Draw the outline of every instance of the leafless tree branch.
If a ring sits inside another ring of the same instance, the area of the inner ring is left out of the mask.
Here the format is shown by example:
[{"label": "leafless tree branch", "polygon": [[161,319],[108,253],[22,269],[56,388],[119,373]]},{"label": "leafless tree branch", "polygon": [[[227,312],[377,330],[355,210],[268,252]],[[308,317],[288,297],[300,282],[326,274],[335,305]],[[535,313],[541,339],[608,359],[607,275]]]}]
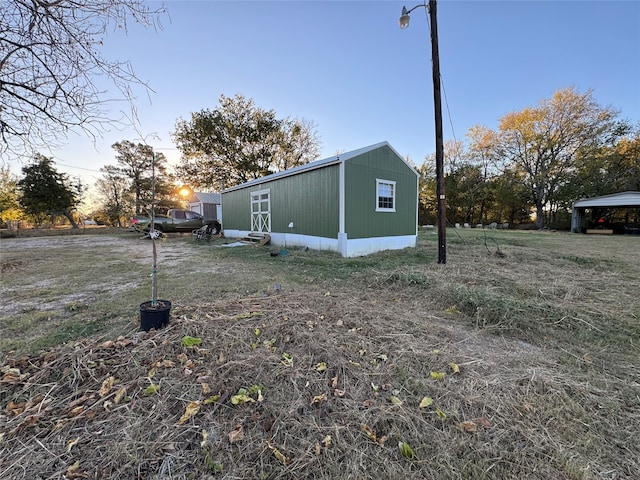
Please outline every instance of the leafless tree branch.
[{"label": "leafless tree branch", "polygon": [[[0,155],[30,156],[40,148],[58,145],[64,141],[69,130],[80,129],[95,139],[104,129],[123,121],[136,122],[135,97],[131,87],[136,84],[149,91],[150,87],[136,76],[129,61],[112,61],[102,57],[100,50],[109,31],[128,31],[130,25],[136,24],[145,27],[160,28],[160,17],[167,12],[164,7],[152,10],[140,0],[4,0],[0,4]],[[114,116],[109,106],[116,101],[126,102],[131,114]],[[98,88],[97,78],[107,78],[115,88],[116,96],[108,98],[107,91]]]}]

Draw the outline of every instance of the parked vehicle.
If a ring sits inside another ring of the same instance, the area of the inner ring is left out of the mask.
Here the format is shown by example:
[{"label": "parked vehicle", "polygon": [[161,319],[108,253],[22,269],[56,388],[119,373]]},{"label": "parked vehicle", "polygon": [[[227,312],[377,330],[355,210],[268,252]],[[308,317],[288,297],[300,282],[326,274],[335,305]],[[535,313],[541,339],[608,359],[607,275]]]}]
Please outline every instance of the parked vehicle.
[{"label": "parked vehicle", "polygon": [[[158,233],[191,232],[206,226],[210,235],[216,235],[220,233],[222,226],[218,220],[204,217],[196,212],[190,210],[174,209],[169,209],[166,215],[156,215],[154,218],[154,230]],[[131,219],[131,223],[135,230],[147,233],[150,231],[151,223],[151,219],[147,217],[136,216]]]}]

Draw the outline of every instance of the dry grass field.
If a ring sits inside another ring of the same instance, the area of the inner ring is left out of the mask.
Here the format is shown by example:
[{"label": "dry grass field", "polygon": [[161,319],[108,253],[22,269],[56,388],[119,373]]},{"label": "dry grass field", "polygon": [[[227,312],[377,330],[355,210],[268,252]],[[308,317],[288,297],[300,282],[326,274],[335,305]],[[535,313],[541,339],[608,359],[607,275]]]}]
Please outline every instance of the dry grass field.
[{"label": "dry grass field", "polygon": [[436,235],[421,231],[418,248],[349,259],[329,253],[255,246],[227,247],[223,238],[200,244],[188,236],[170,236],[159,242],[159,296],[173,301],[171,323],[165,330],[138,332],[137,306],[150,298],[151,243],[132,233],[0,239],[0,479],[594,479],[636,479],[640,465],[640,237],[588,236],[555,232],[448,230],[448,265],[438,265]]}]

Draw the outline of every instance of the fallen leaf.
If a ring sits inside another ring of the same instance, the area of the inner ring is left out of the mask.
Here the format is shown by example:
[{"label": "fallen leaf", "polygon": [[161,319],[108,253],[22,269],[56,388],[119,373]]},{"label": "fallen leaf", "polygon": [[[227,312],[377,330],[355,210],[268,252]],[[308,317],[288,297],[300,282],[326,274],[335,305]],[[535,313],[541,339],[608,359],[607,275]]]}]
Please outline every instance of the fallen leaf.
[{"label": "fallen leaf", "polygon": [[68,467],[65,473],[65,478],[67,479],[88,478],[89,474],[84,471],[85,470],[80,469],[80,461],[75,461],[74,464]]},{"label": "fallen leaf", "polygon": [[203,403],[205,405],[217,402],[220,398],[222,396],[218,395],[213,395],[204,400]]},{"label": "fallen leaf", "polygon": [[13,415],[19,415],[24,412],[26,404],[26,402],[21,402],[17,403],[13,401],[9,401],[6,408],[7,412]]},{"label": "fallen leaf", "polygon": [[443,380],[445,376],[445,373],[443,372],[437,372],[431,371],[430,373],[430,377],[435,380]]},{"label": "fallen leaf", "polygon": [[210,386],[206,383],[202,383],[201,386],[203,395],[208,395],[211,391],[211,390]]},{"label": "fallen leaf", "polygon": [[152,395],[156,393],[160,390],[160,385],[151,384],[145,389],[143,393],[146,395]]},{"label": "fallen leaf", "polygon": [[170,368],[175,366],[175,362],[172,361],[167,359],[163,359],[165,360],[155,362],[152,367],[161,368]]},{"label": "fallen leaf", "polygon": [[404,403],[396,396],[391,396],[390,398],[390,402],[394,405],[400,406]]},{"label": "fallen leaf", "polygon": [[341,398],[345,396],[346,392],[345,390],[341,389],[334,389],[333,392],[334,396]]},{"label": "fallen leaf", "polygon": [[124,387],[120,387],[116,392],[116,393],[114,396],[114,400],[113,400],[115,404],[119,404],[120,402],[124,397],[126,393],[126,388]]},{"label": "fallen leaf", "polygon": [[315,368],[317,372],[323,372],[327,369],[327,365],[326,362],[321,362],[317,364]]},{"label": "fallen leaf", "polygon": [[398,443],[398,447],[402,455],[406,458],[410,460],[414,459],[414,453],[410,446],[405,442],[400,442]]},{"label": "fallen leaf", "polygon": [[450,368],[452,369],[453,373],[460,373],[460,369],[458,365],[456,363],[452,362],[450,363],[449,364]]},{"label": "fallen leaf", "polygon": [[254,399],[249,396],[247,390],[243,388],[240,388],[237,394],[232,396],[231,399],[231,403],[234,405],[241,405],[247,403],[254,403],[255,401]]},{"label": "fallen leaf", "polygon": [[475,422],[471,421],[464,421],[458,424],[458,428],[463,431],[466,432],[472,433],[477,431],[477,425]]},{"label": "fallen leaf", "polygon": [[186,406],[185,411],[179,420],[177,425],[182,425],[198,413],[202,404],[198,401],[192,401]]},{"label": "fallen leaf", "polygon": [[191,347],[196,345],[200,345],[202,343],[202,339],[194,337],[188,336],[184,336],[181,340],[182,345],[185,347]]},{"label": "fallen leaf", "polygon": [[364,424],[361,424],[361,430],[366,434],[369,439],[381,446],[383,446],[387,438],[386,436],[380,437],[378,437],[372,429],[368,426]]},{"label": "fallen leaf", "polygon": [[292,366],[293,364],[293,356],[285,352],[281,355],[282,361],[281,359],[281,363],[285,366]]},{"label": "fallen leaf", "polygon": [[203,428],[201,432],[202,436],[202,439],[200,445],[203,449],[209,446],[208,434],[206,430],[204,429]]},{"label": "fallen leaf", "polygon": [[291,461],[275,447],[271,445],[271,444],[268,439],[266,442],[267,446],[272,452],[275,457],[284,465],[286,465]]},{"label": "fallen leaf", "polygon": [[0,371],[1,373],[19,377],[21,373],[20,374],[20,369],[15,367],[11,367],[8,365],[4,365]]},{"label": "fallen leaf", "polygon": [[240,441],[244,439],[244,435],[243,428],[241,424],[237,424],[234,429],[230,433],[229,431],[228,438],[230,443],[235,443]]},{"label": "fallen leaf", "polygon": [[434,400],[430,397],[424,396],[420,402],[419,407],[419,408],[423,409],[428,407],[432,405],[434,401],[432,401]]},{"label": "fallen leaf", "polygon": [[185,354],[183,353],[179,353],[176,358],[181,362],[184,363],[188,361],[188,356]]},{"label": "fallen leaf", "polygon": [[438,406],[435,411],[436,415],[441,419],[444,420],[448,417],[447,416],[444,411],[442,411]]},{"label": "fallen leaf", "polygon": [[98,394],[102,397],[106,396],[110,391],[112,389],[115,382],[115,377],[111,376],[110,376],[102,382],[101,388],[99,389]]},{"label": "fallen leaf", "polygon": [[325,394],[320,394],[322,395],[317,395],[312,398],[311,404],[318,404],[327,401],[327,395]]},{"label": "fallen leaf", "polygon": [[327,448],[331,447],[332,439],[331,435],[326,435],[322,442],[324,447]]}]

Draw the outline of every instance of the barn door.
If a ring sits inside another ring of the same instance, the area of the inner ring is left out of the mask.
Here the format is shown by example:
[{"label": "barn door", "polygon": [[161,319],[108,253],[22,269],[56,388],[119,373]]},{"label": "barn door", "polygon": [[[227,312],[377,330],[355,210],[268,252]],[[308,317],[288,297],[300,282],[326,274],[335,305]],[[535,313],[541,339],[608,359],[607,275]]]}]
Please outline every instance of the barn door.
[{"label": "barn door", "polygon": [[251,192],[251,226],[252,232],[271,233],[271,228],[270,196],[270,190],[262,190],[262,191]]}]

